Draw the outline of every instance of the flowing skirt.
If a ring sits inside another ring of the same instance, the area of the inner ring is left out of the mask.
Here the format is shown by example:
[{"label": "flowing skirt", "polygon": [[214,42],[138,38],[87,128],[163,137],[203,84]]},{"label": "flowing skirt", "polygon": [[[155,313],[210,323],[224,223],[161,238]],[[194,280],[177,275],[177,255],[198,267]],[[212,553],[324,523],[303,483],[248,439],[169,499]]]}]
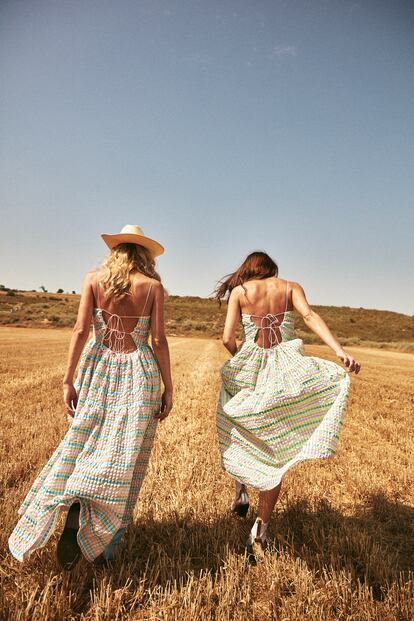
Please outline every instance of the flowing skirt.
[{"label": "flowing skirt", "polygon": [[294,464],[307,459],[329,457],[335,453],[346,408],[350,384],[349,374],[339,365],[331,361],[304,355],[302,339],[292,339],[281,343],[274,348],[264,349],[247,342],[221,369],[222,385],[217,412],[217,428],[223,467],[230,475],[249,486],[261,490],[269,490],[278,485],[284,475]]},{"label": "flowing skirt", "polygon": [[19,510],[21,517],[9,539],[10,552],[21,562],[35,549],[44,546],[54,530],[61,509],[68,509],[73,502],[80,502],[78,540],[82,553],[90,561],[102,553],[120,529],[125,528],[130,521],[146,470],[156,431],[155,413],[159,410],[161,399],[159,370],[150,347],[146,345],[129,354],[115,355],[102,344],[92,341],[83,352],[76,384],[78,402],[75,415],[65,436],[34,482]]}]

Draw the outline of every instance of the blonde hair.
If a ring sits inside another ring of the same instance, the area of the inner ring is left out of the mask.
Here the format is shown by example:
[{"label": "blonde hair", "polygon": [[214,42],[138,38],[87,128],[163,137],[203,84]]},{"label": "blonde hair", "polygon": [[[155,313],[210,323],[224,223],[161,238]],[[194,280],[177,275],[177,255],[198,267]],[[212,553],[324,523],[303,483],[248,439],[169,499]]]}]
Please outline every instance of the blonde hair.
[{"label": "blonde hair", "polygon": [[146,248],[137,244],[127,243],[121,243],[111,249],[109,254],[102,264],[104,275],[101,281],[107,296],[118,298],[122,298],[129,293],[131,285],[131,277],[133,273],[139,272],[151,278],[161,281],[161,279],[155,268],[155,260]]}]

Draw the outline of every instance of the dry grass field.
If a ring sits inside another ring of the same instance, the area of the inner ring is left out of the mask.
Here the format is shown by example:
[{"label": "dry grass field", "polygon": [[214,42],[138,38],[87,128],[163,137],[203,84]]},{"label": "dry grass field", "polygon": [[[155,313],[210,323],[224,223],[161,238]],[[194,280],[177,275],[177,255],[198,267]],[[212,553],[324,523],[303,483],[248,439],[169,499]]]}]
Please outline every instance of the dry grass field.
[{"label": "dry grass field", "polygon": [[[413,447],[414,355],[366,348],[349,348],[363,363],[362,373],[353,379],[348,412],[338,453],[332,460],[300,464],[285,477],[281,498],[270,528],[270,548],[264,559],[255,566],[248,563],[242,546],[252,519],[242,523],[227,512],[234,487],[220,466],[215,431],[215,406],[219,385],[218,368],[227,355],[217,340],[172,337],[171,346],[176,395],[174,412],[159,426],[155,447],[132,525],[128,530],[112,568],[97,570],[82,560],[71,574],[60,573],[53,554],[57,535],[22,565],[7,552],[6,540],[16,521],[16,511],[36,474],[66,431],[66,419],[61,402],[60,384],[65,362],[69,331],[25,328],[0,328],[0,345],[2,461],[0,479],[2,499],[1,514],[1,587],[0,614],[2,619],[40,621],[81,619],[85,621],[155,620],[206,621],[211,620],[346,621],[411,621],[414,617],[414,538]],[[307,354],[331,357],[325,346],[307,345]]]}]

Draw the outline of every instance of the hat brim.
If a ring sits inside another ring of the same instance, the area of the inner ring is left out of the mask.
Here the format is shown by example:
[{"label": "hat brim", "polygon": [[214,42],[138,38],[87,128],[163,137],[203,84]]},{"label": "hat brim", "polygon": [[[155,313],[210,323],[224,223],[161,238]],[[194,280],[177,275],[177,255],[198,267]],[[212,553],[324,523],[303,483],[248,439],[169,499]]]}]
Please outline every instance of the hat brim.
[{"label": "hat brim", "polygon": [[148,237],[135,234],[121,233],[119,234],[102,234],[101,236],[107,246],[111,249],[120,244],[125,243],[130,243],[140,245],[148,249],[153,257],[156,257],[164,253],[164,248],[162,245]]}]

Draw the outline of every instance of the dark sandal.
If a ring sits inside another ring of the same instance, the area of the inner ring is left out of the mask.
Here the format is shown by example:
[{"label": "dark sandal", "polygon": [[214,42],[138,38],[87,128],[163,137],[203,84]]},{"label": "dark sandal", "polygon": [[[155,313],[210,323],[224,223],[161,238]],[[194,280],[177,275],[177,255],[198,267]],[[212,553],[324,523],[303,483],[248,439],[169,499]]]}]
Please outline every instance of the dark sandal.
[{"label": "dark sandal", "polygon": [[79,560],[81,555],[81,551],[77,539],[78,528],[65,527],[59,539],[56,550],[58,562],[62,569],[67,570],[71,570]]}]

